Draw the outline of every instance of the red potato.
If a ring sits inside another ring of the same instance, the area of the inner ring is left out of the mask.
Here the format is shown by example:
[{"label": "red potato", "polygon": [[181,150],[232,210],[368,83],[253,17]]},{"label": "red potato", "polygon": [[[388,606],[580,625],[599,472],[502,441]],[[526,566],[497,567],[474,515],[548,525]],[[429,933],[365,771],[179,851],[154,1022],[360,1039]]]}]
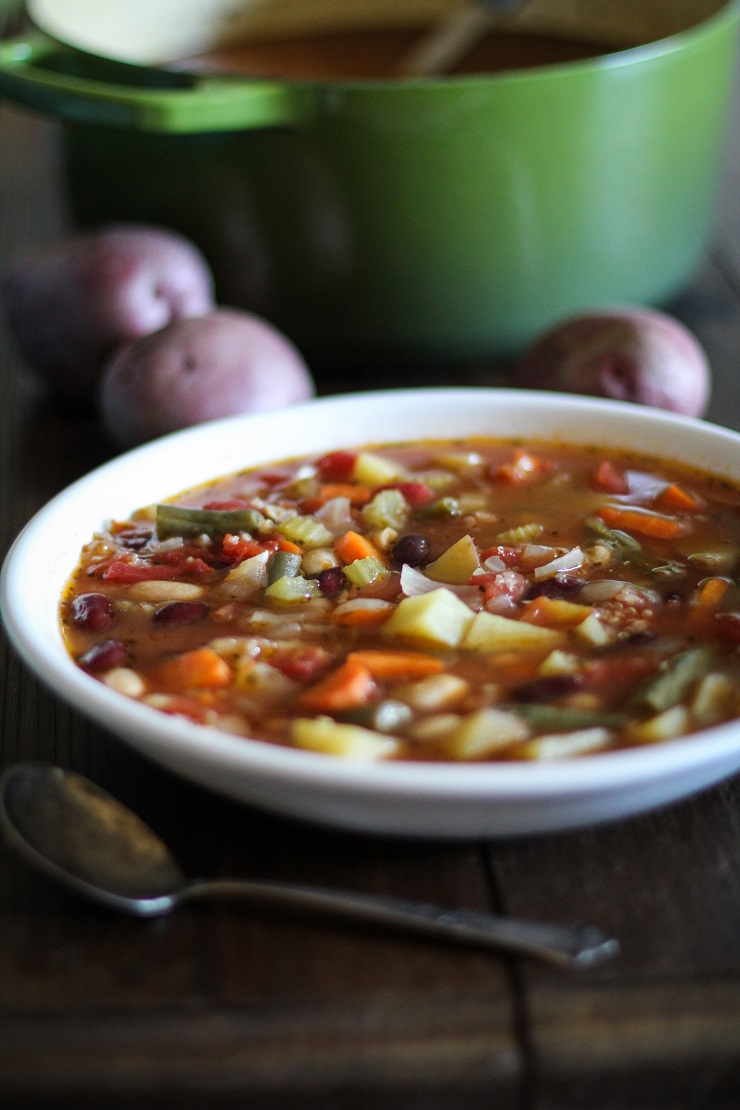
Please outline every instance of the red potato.
[{"label": "red potato", "polygon": [[206,260],[193,244],[175,232],[153,226],[118,224],[63,237],[37,249],[6,275],[2,289],[7,318],[18,349],[29,369],[59,395],[93,404],[95,387],[103,365],[114,349],[124,343],[156,331],[174,319],[200,315],[211,310],[214,304],[213,278]]},{"label": "red potato", "polygon": [[592,395],[639,403],[693,416],[702,416],[709,400],[711,379],[707,357],[695,337],[679,321],[664,313],[646,308],[614,307],[571,317],[554,326],[537,339],[514,369],[511,382],[515,386]]},{"label": "red potato", "polygon": [[196,319],[179,320],[150,335],[124,346],[113,358],[101,378],[100,405],[104,424],[111,436],[123,446],[131,446],[181,428],[228,415],[279,408],[310,398],[314,389],[311,375],[301,356],[289,339],[261,318],[238,310],[222,308]]}]

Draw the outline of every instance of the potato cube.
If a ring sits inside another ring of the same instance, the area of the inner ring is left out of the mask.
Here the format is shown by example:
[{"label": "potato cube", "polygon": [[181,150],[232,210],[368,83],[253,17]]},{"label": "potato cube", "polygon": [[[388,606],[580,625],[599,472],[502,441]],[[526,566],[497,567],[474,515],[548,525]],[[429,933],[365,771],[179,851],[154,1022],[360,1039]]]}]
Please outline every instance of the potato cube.
[{"label": "potato cube", "polygon": [[360,452],[357,456],[353,469],[352,476],[353,480],[368,487],[375,487],[405,478],[406,474],[404,467],[399,463],[371,452]]},{"label": "potato cube", "polygon": [[440,588],[418,596],[403,598],[383,626],[383,633],[387,636],[423,646],[444,647],[452,648],[458,645],[473,621],[473,612],[450,590]]},{"label": "potato cube", "polygon": [[349,759],[366,760],[376,760],[391,757],[398,751],[400,742],[394,738],[357,725],[339,723],[328,717],[300,718],[293,722],[291,737],[293,742],[297,747]]},{"label": "potato cube", "polygon": [[529,728],[526,722],[514,712],[493,708],[484,708],[465,717],[457,728],[445,738],[445,749],[451,758],[463,760],[485,759],[502,751],[513,743],[527,739],[529,735]]},{"label": "potato cube", "polygon": [[473,573],[480,568],[479,555],[473,540],[469,535],[465,535],[450,547],[437,559],[426,566],[425,571],[427,576],[437,581],[455,584],[466,584]]},{"label": "potato cube", "polygon": [[551,650],[562,643],[565,637],[562,632],[484,611],[478,613],[468,628],[460,644],[461,649],[485,652],[515,649],[541,649],[547,651]]}]

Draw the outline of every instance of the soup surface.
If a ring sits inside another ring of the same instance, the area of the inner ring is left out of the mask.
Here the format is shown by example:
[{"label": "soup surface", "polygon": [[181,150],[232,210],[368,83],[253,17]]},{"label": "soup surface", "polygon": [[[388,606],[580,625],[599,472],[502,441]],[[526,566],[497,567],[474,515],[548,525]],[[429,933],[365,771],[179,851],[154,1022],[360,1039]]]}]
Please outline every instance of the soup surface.
[{"label": "soup surface", "polygon": [[[307,80],[379,79],[397,77],[402,73],[404,64],[420,41],[420,34],[404,30],[383,30],[280,38],[229,46],[179,62],[177,68],[200,72],[217,72],[256,77]],[[491,32],[483,37],[464,54],[448,72],[455,74],[486,73],[573,61],[606,53],[610,48],[602,43],[514,32]]]},{"label": "soup surface", "polygon": [[419,760],[548,760],[654,743],[740,716],[740,592],[736,581],[740,556],[740,489],[715,477],[644,457],[552,444],[473,440],[371,447],[282,462],[227,477],[114,522],[90,540],[61,602],[61,620],[68,649],[78,665],[114,689],[164,712],[245,737],[350,757]]}]

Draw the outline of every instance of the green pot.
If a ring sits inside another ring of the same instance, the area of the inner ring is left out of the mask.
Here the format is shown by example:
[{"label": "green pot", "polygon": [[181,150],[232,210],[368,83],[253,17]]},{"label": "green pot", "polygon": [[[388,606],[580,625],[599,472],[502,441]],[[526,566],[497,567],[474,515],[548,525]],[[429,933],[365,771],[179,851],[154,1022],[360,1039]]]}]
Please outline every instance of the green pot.
[{"label": "green pot", "polygon": [[34,36],[0,46],[0,95],[55,118],[63,125],[66,166],[74,216],[83,225],[123,219],[155,221],[181,230],[201,245],[215,272],[220,301],[261,312],[289,334],[313,363],[362,365],[381,359],[420,365],[488,359],[513,353],[561,315],[609,302],[664,302],[691,278],[709,239],[735,53],[740,5],[734,0],[691,29],[653,43],[586,60],[477,77],[319,84],[187,76],[104,61]]}]

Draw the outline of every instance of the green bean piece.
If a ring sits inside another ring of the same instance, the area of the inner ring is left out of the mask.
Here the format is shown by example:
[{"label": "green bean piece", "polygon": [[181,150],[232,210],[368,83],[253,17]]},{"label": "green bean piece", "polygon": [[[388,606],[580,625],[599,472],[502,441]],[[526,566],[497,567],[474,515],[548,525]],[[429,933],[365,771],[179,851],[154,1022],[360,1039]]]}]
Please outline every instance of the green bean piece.
[{"label": "green bean piece", "polygon": [[267,519],[258,510],[250,508],[230,510],[212,510],[186,507],[159,503],[156,507],[156,524],[157,534],[160,539],[175,536],[195,536],[203,534],[210,535],[247,532],[254,533]]},{"label": "green bean piece", "polygon": [[301,556],[296,553],[281,551],[277,551],[271,558],[268,566],[267,577],[267,584],[271,585],[282,577],[295,577],[299,573],[301,566]]},{"label": "green bean piece", "polygon": [[417,515],[423,518],[437,519],[452,518],[462,515],[458,500],[454,497],[446,496],[435,501],[420,510]]},{"label": "green bean piece", "polygon": [[612,712],[576,708],[576,707],[513,703],[509,705],[503,705],[497,708],[506,709],[524,718],[539,731],[566,732],[592,727],[621,728],[629,719],[627,714]]},{"label": "green bean piece", "polygon": [[682,703],[694,683],[712,669],[714,654],[709,647],[698,647],[688,649],[663,662],[657,672],[638,687],[630,700],[632,704],[643,707],[654,712],[661,712]]},{"label": "green bean piece", "polygon": [[390,733],[404,728],[413,719],[413,712],[409,706],[404,703],[388,699],[373,705],[359,707],[341,714],[342,721],[367,727],[379,732]]}]

